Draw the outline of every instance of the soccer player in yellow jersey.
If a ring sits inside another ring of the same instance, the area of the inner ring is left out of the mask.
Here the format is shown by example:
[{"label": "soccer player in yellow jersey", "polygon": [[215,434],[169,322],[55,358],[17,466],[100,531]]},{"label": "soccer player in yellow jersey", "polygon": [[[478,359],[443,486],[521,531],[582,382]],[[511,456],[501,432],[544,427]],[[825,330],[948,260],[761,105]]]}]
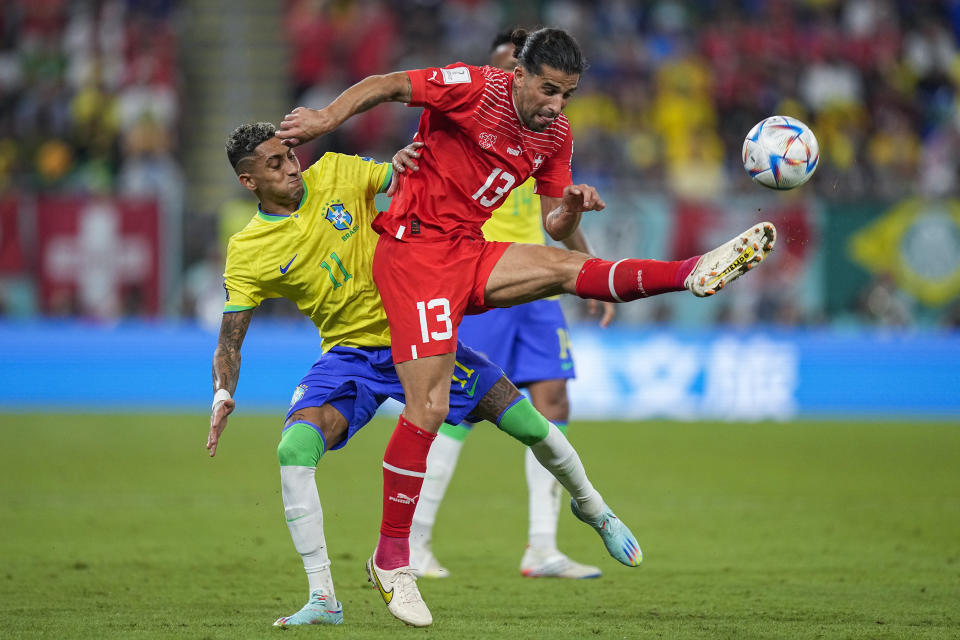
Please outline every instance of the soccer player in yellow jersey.
[{"label": "soccer player in yellow jersey", "polygon": [[[214,396],[206,448],[214,457],[229,414],[235,409],[234,394],[239,376],[241,347],[255,308],[266,298],[283,297],[292,301],[317,325],[322,337],[322,355],[296,387],[285,421],[277,453],[281,468],[282,497],[287,524],[296,549],[301,554],[309,585],[308,603],[298,612],[278,619],[274,625],[340,624],[344,617],[335,595],[322,522],[323,516],[314,475],[323,452],[342,448],[389,396],[404,402],[403,392],[392,361],[387,320],[370,270],[377,238],[369,223],[375,217],[374,196],[391,185],[391,165],[330,152],[302,173],[296,155],[275,136],[275,127],[269,122],[239,126],[227,141],[227,154],[241,184],[258,197],[259,206],[250,223],[229,241],[224,278],[227,297],[213,365]],[[496,366],[468,348],[458,345],[447,419],[451,423],[484,418],[527,445],[579,503],[603,499],[590,483],[574,449],[519,393]],[[409,566],[384,571],[367,562],[367,574],[393,615],[410,625],[427,626],[433,622]],[[618,520],[612,524],[625,530],[629,556],[639,563],[640,551],[632,534]],[[384,495],[384,500],[416,502],[418,495]],[[433,434],[417,431],[410,436],[432,440]]]},{"label": "soccer player in yellow jersey", "polygon": [[[534,407],[565,433],[570,415],[566,382],[575,376],[567,326],[559,302],[555,299],[544,299],[513,307],[493,309],[481,315],[464,317],[459,329],[459,339],[503,368],[507,376],[520,387],[526,387]],[[528,451],[525,459],[529,512],[528,545],[519,565],[525,577],[596,578],[603,574],[598,567],[575,562],[558,550],[556,538],[561,496],[560,485]],[[446,577],[450,572],[435,559],[430,543],[436,515],[455,468],[464,441],[470,430],[469,422],[459,425],[443,424],[428,454],[426,475],[413,519],[410,538],[411,566],[419,576]],[[534,191],[535,180],[531,178],[513,191],[482,227],[486,240],[535,244],[545,244],[539,198]],[[510,72],[517,64],[509,31],[496,35],[491,47],[490,65]],[[398,152],[394,162],[401,173],[420,156],[417,143]],[[580,227],[563,242],[570,250],[593,254]],[[613,303],[603,303],[601,326],[607,326],[613,317]],[[590,300],[592,312],[598,302]]]}]

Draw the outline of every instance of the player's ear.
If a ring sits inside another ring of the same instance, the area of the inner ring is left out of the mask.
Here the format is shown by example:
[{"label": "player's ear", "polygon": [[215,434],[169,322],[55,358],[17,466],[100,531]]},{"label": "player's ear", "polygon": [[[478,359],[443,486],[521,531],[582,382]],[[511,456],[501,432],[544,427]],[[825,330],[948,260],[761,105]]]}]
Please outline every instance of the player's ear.
[{"label": "player's ear", "polygon": [[238,180],[242,186],[252,192],[255,192],[257,188],[257,184],[255,178],[249,173],[245,172],[238,174]]},{"label": "player's ear", "polygon": [[514,85],[519,88],[523,86],[524,80],[525,82],[526,72],[522,65],[518,64],[514,69]]}]

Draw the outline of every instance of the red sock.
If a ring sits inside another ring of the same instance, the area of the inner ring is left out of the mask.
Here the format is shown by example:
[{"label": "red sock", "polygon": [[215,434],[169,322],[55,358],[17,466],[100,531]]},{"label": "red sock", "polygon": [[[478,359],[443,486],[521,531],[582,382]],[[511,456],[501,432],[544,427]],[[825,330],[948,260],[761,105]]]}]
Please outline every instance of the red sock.
[{"label": "red sock", "polygon": [[409,537],[411,524],[426,470],[426,460],[429,448],[437,435],[424,431],[401,416],[387,447],[383,459],[384,496],[380,538],[375,556],[376,565],[383,569],[390,570],[409,564]]},{"label": "red sock", "polygon": [[625,302],[673,291],[685,290],[684,281],[696,265],[699,256],[681,261],[664,261],[645,259],[626,259],[614,262],[594,258],[586,261],[581,269],[576,284],[576,294],[581,297],[611,302]]}]

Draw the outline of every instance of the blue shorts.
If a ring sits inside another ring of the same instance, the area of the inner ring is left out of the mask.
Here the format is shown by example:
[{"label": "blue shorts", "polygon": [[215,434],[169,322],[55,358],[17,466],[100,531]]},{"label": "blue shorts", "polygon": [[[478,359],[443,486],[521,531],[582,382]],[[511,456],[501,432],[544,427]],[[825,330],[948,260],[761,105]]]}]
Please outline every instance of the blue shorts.
[{"label": "blue shorts", "polygon": [[[299,409],[330,404],[348,420],[348,430],[344,440],[329,449],[341,449],[353,435],[369,422],[380,405],[389,398],[405,403],[404,394],[393,363],[390,348],[354,348],[337,346],[322,355],[302,379],[294,392],[287,418]],[[473,350],[458,343],[454,373],[451,381],[450,408],[446,421],[456,425],[466,419],[478,421],[479,417],[471,415],[481,399],[503,375],[502,370]]]},{"label": "blue shorts", "polygon": [[575,374],[567,327],[559,301],[553,300],[539,300],[513,307],[493,309],[482,314],[465,317],[458,329],[458,337],[460,341],[476,350],[501,367],[509,379],[519,386],[545,380],[574,378]]}]

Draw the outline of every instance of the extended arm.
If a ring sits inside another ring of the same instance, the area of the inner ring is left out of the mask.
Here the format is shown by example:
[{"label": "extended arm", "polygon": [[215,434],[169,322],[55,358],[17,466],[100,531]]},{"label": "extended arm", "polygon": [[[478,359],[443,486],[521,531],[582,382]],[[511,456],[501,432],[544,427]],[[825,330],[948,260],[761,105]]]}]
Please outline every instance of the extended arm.
[{"label": "extended arm", "polygon": [[562,243],[569,249],[590,255],[594,255],[594,254],[585,235],[579,225],[573,232],[572,234],[562,240]]},{"label": "extended arm", "polygon": [[227,416],[235,409],[235,402],[232,397],[238,382],[241,360],[241,347],[254,312],[250,310],[232,312],[223,314],[218,343],[213,357],[212,374],[215,397],[219,390],[225,390],[228,396],[215,400],[211,413],[210,426],[206,447],[210,452],[211,458],[215,455],[219,439],[227,424]]},{"label": "extended arm", "polygon": [[562,241],[568,238],[578,228],[581,215],[584,211],[598,211],[605,208],[605,204],[594,187],[584,184],[579,185],[569,185],[565,187],[561,198],[540,196],[543,226],[548,235],[554,240]]},{"label": "extended arm", "polygon": [[285,117],[276,134],[288,146],[296,146],[319,137],[334,130],[350,117],[386,101],[407,102],[412,101],[412,84],[407,73],[402,71],[383,75],[369,76],[346,90],[326,107],[316,110],[303,107],[298,107]]}]

